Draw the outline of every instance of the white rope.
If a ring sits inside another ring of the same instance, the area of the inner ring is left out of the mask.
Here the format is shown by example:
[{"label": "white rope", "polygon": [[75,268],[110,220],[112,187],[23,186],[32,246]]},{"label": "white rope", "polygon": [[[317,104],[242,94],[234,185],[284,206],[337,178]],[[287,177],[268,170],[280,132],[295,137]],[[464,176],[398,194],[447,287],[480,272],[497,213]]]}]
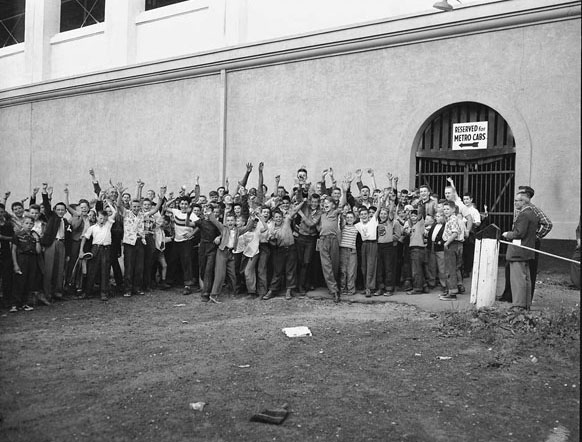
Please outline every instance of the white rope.
[{"label": "white rope", "polygon": [[533,251],[537,253],[539,253],[555,258],[574,263],[580,265],[580,262],[576,261],[572,259],[566,258],[546,252],[528,247],[526,246],[515,244],[514,243],[502,240],[499,240],[500,243],[502,243],[515,246],[520,247],[527,250]]}]

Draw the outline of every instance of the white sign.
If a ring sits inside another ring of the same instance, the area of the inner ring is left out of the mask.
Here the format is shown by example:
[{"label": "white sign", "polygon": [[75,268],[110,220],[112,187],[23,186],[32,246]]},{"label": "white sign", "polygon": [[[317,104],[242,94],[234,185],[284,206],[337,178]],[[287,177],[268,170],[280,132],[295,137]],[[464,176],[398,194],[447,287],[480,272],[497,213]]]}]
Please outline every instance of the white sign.
[{"label": "white sign", "polygon": [[453,124],[452,145],[452,150],[463,150],[486,149],[487,147],[488,121],[476,122]]}]

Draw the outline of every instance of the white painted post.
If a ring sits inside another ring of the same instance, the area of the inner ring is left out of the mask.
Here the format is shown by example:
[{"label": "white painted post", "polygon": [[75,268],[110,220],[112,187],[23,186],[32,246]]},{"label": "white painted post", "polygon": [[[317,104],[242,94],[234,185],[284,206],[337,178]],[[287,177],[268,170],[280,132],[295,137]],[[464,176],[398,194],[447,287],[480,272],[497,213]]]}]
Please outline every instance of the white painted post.
[{"label": "white painted post", "polygon": [[[496,296],[496,291],[498,272],[499,242],[497,238],[486,238],[482,237],[476,239],[471,289],[470,303],[475,304],[477,308],[490,307],[494,304]],[[495,230],[490,229],[490,232],[495,233]],[[498,232],[499,229],[495,226]]]}]

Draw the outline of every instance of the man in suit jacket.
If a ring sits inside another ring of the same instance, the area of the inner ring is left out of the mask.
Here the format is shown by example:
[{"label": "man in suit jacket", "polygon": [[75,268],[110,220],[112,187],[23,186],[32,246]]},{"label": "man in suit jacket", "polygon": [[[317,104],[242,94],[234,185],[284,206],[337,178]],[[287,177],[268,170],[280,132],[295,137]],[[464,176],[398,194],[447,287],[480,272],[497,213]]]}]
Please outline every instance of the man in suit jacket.
[{"label": "man in suit jacket", "polygon": [[534,259],[535,252],[517,246],[522,245],[533,249],[535,247],[536,235],[538,228],[538,218],[531,206],[527,204],[528,200],[527,196],[522,192],[518,192],[515,197],[514,203],[517,214],[512,231],[503,233],[503,236],[515,244],[509,246],[506,255],[506,259],[509,263],[510,269],[510,280],[513,299],[513,306],[519,309],[529,309],[531,304],[531,286],[532,282],[530,274],[530,260]]},{"label": "man in suit jacket", "polygon": [[43,290],[46,298],[50,300],[53,296],[57,299],[62,299],[63,295],[65,267],[66,257],[70,255],[71,235],[71,231],[70,224],[64,217],[67,210],[66,205],[62,202],[57,203],[52,210],[47,190],[47,183],[43,183],[42,192],[43,205],[47,222],[44,234],[41,239],[41,244],[44,249],[44,263]]}]

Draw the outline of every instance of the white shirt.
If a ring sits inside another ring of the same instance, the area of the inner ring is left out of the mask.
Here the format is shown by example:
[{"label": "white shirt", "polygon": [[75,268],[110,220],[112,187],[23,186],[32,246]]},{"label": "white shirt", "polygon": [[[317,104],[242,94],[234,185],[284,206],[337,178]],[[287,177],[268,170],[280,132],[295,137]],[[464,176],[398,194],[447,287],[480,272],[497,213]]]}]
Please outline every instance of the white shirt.
[{"label": "white shirt", "polygon": [[93,238],[92,243],[94,245],[99,245],[106,246],[111,245],[111,230],[114,220],[108,219],[102,226],[95,224],[89,227],[84,235],[87,240]]},{"label": "white shirt", "polygon": [[377,241],[377,230],[378,224],[377,220],[373,216],[366,224],[361,221],[355,224],[356,229],[357,229],[361,236],[363,241]]},{"label": "white shirt", "polygon": [[471,217],[473,221],[474,224],[480,224],[481,222],[481,216],[479,212],[475,207],[471,206],[472,207],[468,207],[468,213]]}]

